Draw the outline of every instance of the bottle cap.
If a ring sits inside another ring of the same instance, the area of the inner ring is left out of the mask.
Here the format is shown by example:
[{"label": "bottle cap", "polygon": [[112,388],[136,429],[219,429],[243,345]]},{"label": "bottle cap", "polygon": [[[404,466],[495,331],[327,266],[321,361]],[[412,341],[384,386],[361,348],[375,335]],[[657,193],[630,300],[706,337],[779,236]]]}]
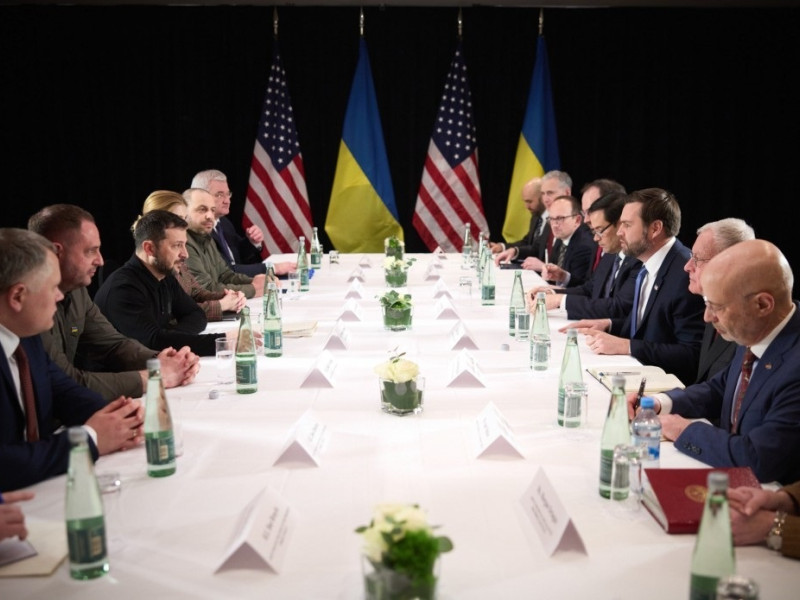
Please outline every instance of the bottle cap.
[{"label": "bottle cap", "polygon": [[[625,389],[625,377],[621,375],[612,375],[612,388],[620,388]],[[573,329],[568,331],[574,331]]]},{"label": "bottle cap", "polygon": [[146,365],[148,371],[153,370],[160,370],[160,360],[157,358],[151,358],[147,360]]},{"label": "bottle cap", "polygon": [[82,427],[70,427],[68,430],[68,436],[70,444],[74,445],[85,442],[87,441],[88,435],[87,431]]},{"label": "bottle cap", "polygon": [[654,399],[651,397],[643,397],[641,400],[640,404],[642,408],[647,408],[651,409],[654,408]]},{"label": "bottle cap", "polygon": [[[543,291],[539,291],[537,294],[537,299],[545,299],[545,292]],[[572,330],[568,330],[568,334],[569,336],[569,331],[574,331]]]},{"label": "bottle cap", "polygon": [[708,474],[707,482],[709,491],[713,489],[726,489],[728,486],[729,478],[728,473],[720,471],[713,471]]},{"label": "bottle cap", "polygon": [[[577,330],[573,328],[567,330],[567,332],[568,340],[573,338],[577,340]],[[612,386],[613,384],[613,379],[612,381]]]}]

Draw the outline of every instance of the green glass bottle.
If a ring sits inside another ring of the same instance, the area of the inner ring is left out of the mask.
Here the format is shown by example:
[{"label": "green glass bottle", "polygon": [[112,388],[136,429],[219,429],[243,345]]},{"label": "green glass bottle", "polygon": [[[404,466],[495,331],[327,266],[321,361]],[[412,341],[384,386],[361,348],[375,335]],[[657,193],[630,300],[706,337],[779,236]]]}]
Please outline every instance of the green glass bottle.
[{"label": "green glass bottle", "polygon": [[318,227],[313,227],[312,237],[310,247],[310,266],[314,269],[319,269],[322,264],[323,249],[319,239],[318,231]]},{"label": "green glass bottle", "polygon": [[[577,332],[574,328],[567,331],[567,338],[565,350],[562,360],[561,368],[558,387],[558,413],[557,418],[559,426],[564,426],[565,392],[565,386],[569,383],[583,383],[583,376],[577,339]],[[544,294],[542,291],[541,302],[544,303]],[[546,304],[543,309],[546,313]],[[537,305],[539,301],[537,298]]]},{"label": "green glass bottle", "polygon": [[87,431],[80,427],[73,427],[68,429],[68,436],[71,447],[67,472],[65,502],[65,518],[69,555],[70,575],[73,579],[84,580],[93,579],[108,573],[109,567],[104,516],[102,498],[94,472]]},{"label": "green glass bottle", "polygon": [[250,316],[249,307],[244,306],[240,314],[240,323],[236,345],[235,355],[236,389],[237,393],[244,394],[257,392],[257,365],[256,346]]},{"label": "green glass bottle", "polygon": [[[536,371],[543,371],[549,368],[551,349],[550,331],[544,292],[538,292],[531,328],[529,343],[529,350],[530,368]],[[561,393],[561,388],[559,388],[559,396]]]},{"label": "green glass bottle", "polygon": [[306,238],[303,236],[299,236],[299,244],[297,256],[296,267],[297,272],[300,274],[300,291],[305,292],[309,291],[309,263],[306,248]]},{"label": "green glass bottle", "polygon": [[692,556],[690,584],[690,600],[715,600],[718,581],[735,573],[735,557],[732,538],[729,503],[727,498],[728,474],[720,471],[713,471],[708,475],[707,484],[708,488],[703,512]]},{"label": "green glass bottle", "polygon": [[470,223],[466,223],[462,246],[462,269],[469,269],[472,267],[473,255],[473,242],[470,227]]},{"label": "green glass bottle", "polygon": [[514,274],[514,281],[512,287],[509,305],[509,336],[516,336],[517,330],[518,315],[523,315],[521,327],[525,325],[525,333],[529,332],[529,322],[526,325],[525,318],[528,314],[525,299],[525,294],[521,276],[521,271],[517,270]]},{"label": "green glass bottle", "polygon": [[152,477],[164,477],[174,474],[176,470],[176,464],[173,423],[161,375],[159,359],[154,358],[147,361],[148,377],[145,406],[144,428],[148,475]]},{"label": "green glass bottle", "polygon": [[487,259],[488,253],[484,250],[484,263],[481,276],[481,305],[495,305],[495,283],[494,264],[491,260]]},{"label": "green glass bottle", "polygon": [[268,357],[278,357],[282,356],[282,318],[279,294],[277,286],[274,282],[269,282],[267,292],[264,303],[263,324],[263,335],[264,355]]},{"label": "green glass bottle", "polygon": [[[614,449],[619,444],[629,444],[631,439],[628,418],[624,376],[616,375],[612,377],[612,389],[610,402],[601,437],[600,452],[600,463],[599,494],[605,498],[610,498],[611,492],[611,480]],[[626,498],[628,491],[619,493],[619,497],[614,496],[617,501]]]}]

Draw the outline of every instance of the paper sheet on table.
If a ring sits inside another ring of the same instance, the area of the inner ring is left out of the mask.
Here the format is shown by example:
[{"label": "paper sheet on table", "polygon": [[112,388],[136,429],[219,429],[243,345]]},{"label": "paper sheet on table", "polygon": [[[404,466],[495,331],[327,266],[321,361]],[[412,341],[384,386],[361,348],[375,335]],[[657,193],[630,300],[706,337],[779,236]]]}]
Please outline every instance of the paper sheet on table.
[{"label": "paper sheet on table", "polygon": [[646,377],[645,394],[651,394],[685,387],[679,378],[672,374],[666,372],[659,367],[650,365],[640,365],[636,366],[628,365],[613,366],[607,366],[587,368],[586,371],[611,391],[611,381],[613,376],[617,374],[624,376],[626,381],[625,392],[638,392],[642,377]]},{"label": "paper sheet on table", "polygon": [[26,519],[26,525],[29,532],[27,540],[36,550],[37,555],[0,567],[0,577],[45,576],[51,575],[67,556],[68,552],[65,524],[59,521],[42,521],[34,519]]},{"label": "paper sheet on table", "polygon": [[317,321],[305,321],[301,322],[284,322],[282,326],[282,332],[283,336],[288,338],[311,337],[316,330],[317,326]]}]

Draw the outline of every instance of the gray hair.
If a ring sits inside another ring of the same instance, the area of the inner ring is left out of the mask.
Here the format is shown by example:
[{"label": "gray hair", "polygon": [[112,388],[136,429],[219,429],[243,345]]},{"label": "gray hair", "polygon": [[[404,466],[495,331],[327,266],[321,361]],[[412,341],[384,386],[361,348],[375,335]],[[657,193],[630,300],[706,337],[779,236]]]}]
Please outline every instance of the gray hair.
[{"label": "gray hair", "polygon": [[543,181],[549,179],[556,179],[560,183],[562,187],[571,189],[572,185],[572,179],[566,172],[562,171],[555,170],[551,170],[544,174],[542,178]]},{"label": "gray hair", "polygon": [[720,220],[708,223],[700,227],[697,231],[698,235],[705,231],[710,231],[712,234],[715,248],[718,253],[740,242],[755,239],[755,234],[753,228],[742,219],[734,218],[727,218]]},{"label": "gray hair", "polygon": [[0,291],[4,292],[21,281],[29,274],[42,268],[47,259],[48,252],[55,254],[55,249],[52,243],[40,234],[20,228],[0,228]]},{"label": "gray hair", "polygon": [[190,188],[199,188],[208,191],[211,181],[218,181],[227,182],[227,176],[219,170],[213,169],[198,172],[192,180]]}]

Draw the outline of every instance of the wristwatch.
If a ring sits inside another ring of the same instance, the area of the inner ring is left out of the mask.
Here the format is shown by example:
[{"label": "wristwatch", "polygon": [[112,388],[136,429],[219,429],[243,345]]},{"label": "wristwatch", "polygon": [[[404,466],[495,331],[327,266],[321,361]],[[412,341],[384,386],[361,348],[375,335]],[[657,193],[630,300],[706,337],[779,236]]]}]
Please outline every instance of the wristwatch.
[{"label": "wristwatch", "polygon": [[783,537],[783,528],[787,513],[784,511],[776,511],[772,527],[766,537],[766,543],[769,548],[776,551],[780,551],[782,547]]}]

